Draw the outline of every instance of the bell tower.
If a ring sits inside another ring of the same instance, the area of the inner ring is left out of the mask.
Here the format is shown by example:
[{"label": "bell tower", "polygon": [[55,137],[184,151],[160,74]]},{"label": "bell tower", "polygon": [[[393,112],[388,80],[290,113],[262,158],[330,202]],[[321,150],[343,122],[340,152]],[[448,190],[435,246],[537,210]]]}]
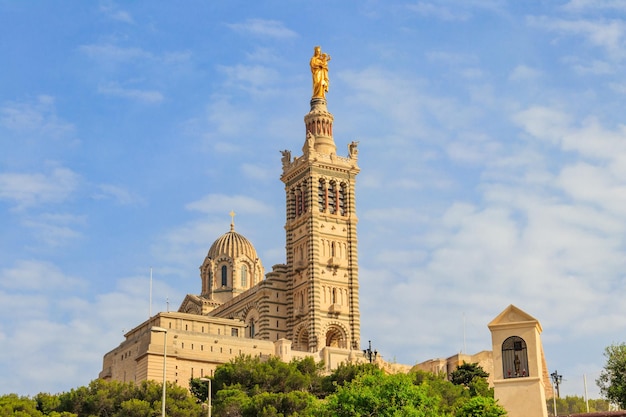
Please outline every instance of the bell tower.
[{"label": "bell tower", "polygon": [[283,168],[281,179],[285,185],[286,199],[286,250],[288,291],[287,300],[288,339],[292,340],[292,350],[315,352],[327,347],[355,350],[360,350],[360,327],[357,237],[356,225],[355,186],[356,176],[359,172],[357,142],[349,144],[347,157],[337,156],[333,134],[333,116],[327,109],[325,94],[328,90],[327,65],[330,58],[317,46],[310,65],[313,77],[313,96],[310,103],[310,112],[305,115],[305,139],[301,156],[292,158],[290,150],[281,151]]}]

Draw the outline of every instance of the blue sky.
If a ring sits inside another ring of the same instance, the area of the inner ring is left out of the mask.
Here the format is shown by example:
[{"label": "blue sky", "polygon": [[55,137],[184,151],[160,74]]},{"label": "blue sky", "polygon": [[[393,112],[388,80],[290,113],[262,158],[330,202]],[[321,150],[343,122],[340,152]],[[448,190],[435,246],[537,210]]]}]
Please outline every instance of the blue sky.
[{"label": "blue sky", "polygon": [[229,230],[230,210],[236,211],[236,229],[254,243],[266,269],[284,261],[284,196],[279,149],[299,153],[305,138],[303,117],[309,110],[311,85],[308,61],[316,44],[331,55],[328,107],[335,117],[334,132],[339,154],[346,155],[349,141],[360,141],[357,201],[363,344],[369,341],[388,360],[410,364],[463,351],[473,353],[492,347],[487,323],[511,303],[540,320],[548,368],[564,375],[561,393],[582,395],[584,374],[592,397],[600,396],[594,382],[603,366],[603,347],[624,340],[626,327],[626,131],[623,102],[626,98],[626,2],[589,0],[520,2],[494,0],[318,2],[293,1],[81,2],[0,0],[0,306],[0,393],[60,392],[89,383],[100,372],[102,356],[121,342],[125,333],[149,315],[149,275],[154,270],[153,311],[176,310],[186,294],[200,292],[199,268],[213,240]]}]

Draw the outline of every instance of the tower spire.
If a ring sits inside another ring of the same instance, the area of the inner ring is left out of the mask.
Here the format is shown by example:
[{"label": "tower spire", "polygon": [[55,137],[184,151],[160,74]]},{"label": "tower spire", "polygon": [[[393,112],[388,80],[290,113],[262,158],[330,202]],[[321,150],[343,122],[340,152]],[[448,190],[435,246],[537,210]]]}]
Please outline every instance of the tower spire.
[{"label": "tower spire", "polygon": [[231,217],[230,231],[233,232],[234,230],[234,218],[236,214],[232,209],[231,212],[229,214]]},{"label": "tower spire", "polygon": [[313,85],[313,93],[310,104],[311,108],[310,112],[305,116],[306,136],[306,140],[303,149],[304,154],[308,155],[312,150],[327,155],[336,154],[336,146],[334,142],[332,129],[334,117],[327,109],[326,100],[325,96],[329,89],[328,64],[330,60],[330,55],[322,52],[320,46],[314,47],[314,54],[310,61]]}]

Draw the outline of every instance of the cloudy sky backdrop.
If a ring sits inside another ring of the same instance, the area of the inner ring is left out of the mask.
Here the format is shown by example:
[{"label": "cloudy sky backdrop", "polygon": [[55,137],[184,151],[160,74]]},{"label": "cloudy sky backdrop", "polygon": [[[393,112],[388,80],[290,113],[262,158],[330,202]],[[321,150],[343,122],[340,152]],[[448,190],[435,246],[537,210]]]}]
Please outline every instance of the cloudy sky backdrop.
[{"label": "cloudy sky backdrop", "polygon": [[125,333],[149,315],[149,275],[154,268],[153,311],[176,310],[186,293],[200,292],[199,267],[213,241],[229,229],[229,211],[236,211],[236,230],[253,241],[267,270],[284,260],[284,200],[279,149],[299,153],[305,137],[303,117],[308,111],[311,88],[308,61],[316,44],[331,55],[328,107],[335,117],[335,141],[342,156],[353,139],[360,142],[357,200],[363,344],[369,341],[386,359],[410,364],[463,351],[470,353],[492,348],[487,323],[511,303],[541,320],[548,367],[564,375],[561,393],[582,395],[584,374],[592,397],[599,397],[595,381],[604,363],[603,347],[626,339],[626,129],[623,118],[626,95],[626,3],[616,0],[584,0],[529,2],[486,0],[317,2],[303,1],[72,2],[0,0],[0,393],[62,392],[89,383],[100,372],[102,356],[121,342]]}]

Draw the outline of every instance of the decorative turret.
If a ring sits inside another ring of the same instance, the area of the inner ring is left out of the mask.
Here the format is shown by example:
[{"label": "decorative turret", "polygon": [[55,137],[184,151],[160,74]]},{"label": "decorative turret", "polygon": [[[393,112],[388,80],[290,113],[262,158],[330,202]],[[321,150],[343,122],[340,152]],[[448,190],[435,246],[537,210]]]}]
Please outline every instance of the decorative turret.
[{"label": "decorative turret", "polygon": [[200,269],[202,284],[202,295],[215,301],[223,303],[231,299],[238,294],[247,290],[262,280],[264,276],[264,268],[252,243],[242,235],[234,231],[234,212],[231,212],[232,219],[229,231],[217,239],[212,245]]},{"label": "decorative turret", "polygon": [[325,98],[314,98],[311,99],[311,109],[309,113],[305,115],[304,119],[306,128],[306,140],[303,149],[303,154],[308,155],[310,150],[314,149],[317,152],[328,155],[332,154],[336,154],[336,146],[333,137],[333,126],[334,116],[327,110]]}]

